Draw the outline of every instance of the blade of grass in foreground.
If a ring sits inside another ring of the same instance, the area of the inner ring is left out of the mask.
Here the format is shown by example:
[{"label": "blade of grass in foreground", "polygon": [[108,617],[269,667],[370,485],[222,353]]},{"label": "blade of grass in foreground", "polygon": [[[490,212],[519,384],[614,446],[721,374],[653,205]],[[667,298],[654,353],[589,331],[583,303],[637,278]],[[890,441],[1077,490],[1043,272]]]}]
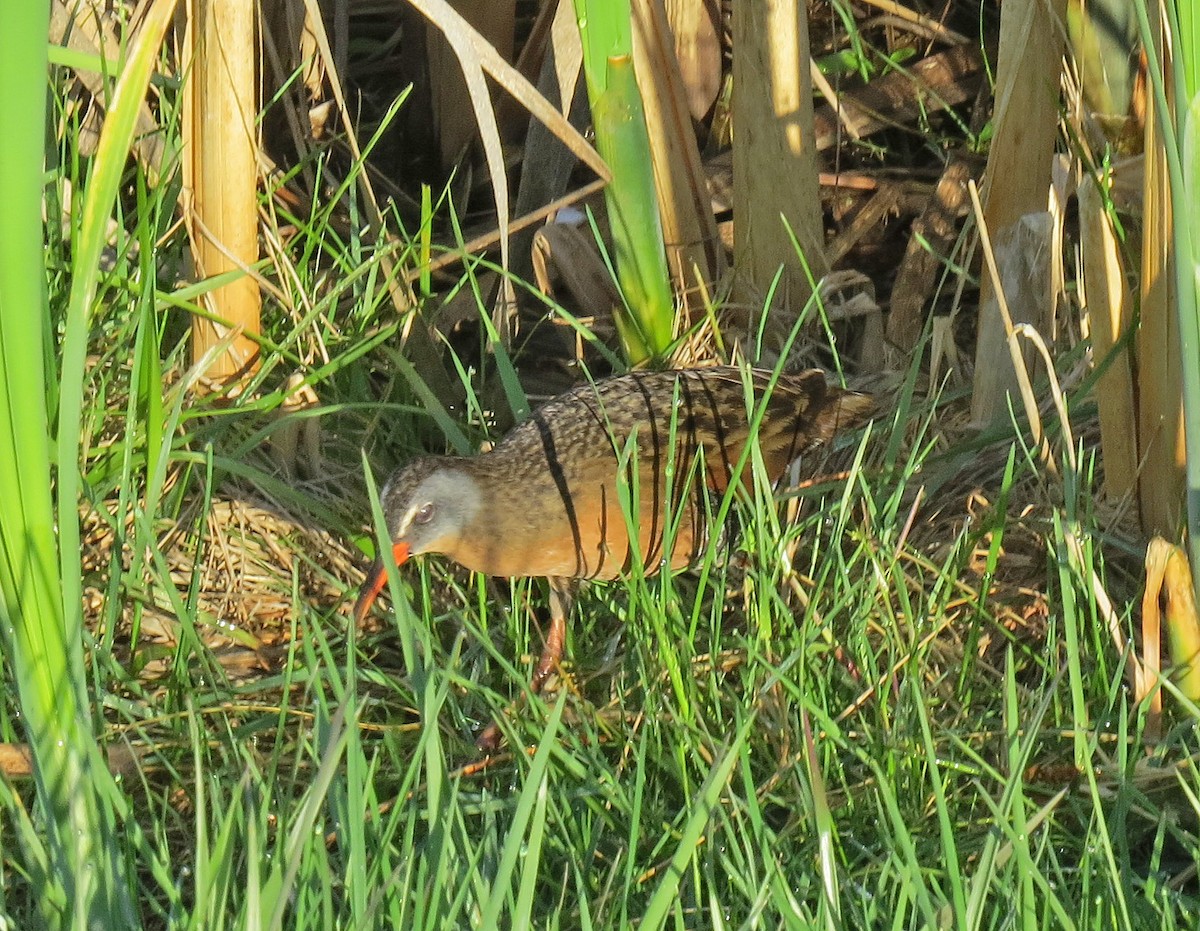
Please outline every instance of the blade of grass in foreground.
[{"label": "blade of grass in foreground", "polygon": [[715,762],[698,794],[691,814],[680,838],[679,843],[660,884],[653,894],[641,924],[642,930],[663,928],[679,900],[677,894],[682,880],[708,825],[713,812],[725,791],[734,766],[738,761],[741,748],[757,718],[752,713],[739,730],[722,757]]},{"label": "blade of grass in foreground", "polygon": [[672,339],[674,304],[670,284],[642,101],[633,69],[631,16],[628,0],[574,0],[583,48],[585,75],[594,118],[597,148],[614,176],[605,193],[614,245],[616,273],[625,304],[617,308],[616,321],[625,353],[631,364],[664,359]]},{"label": "blade of grass in foreground", "polygon": [[[81,642],[82,626],[76,496],[70,498],[68,521],[74,532],[68,547],[76,578],[66,587],[60,577],[51,484],[52,468],[44,349],[51,324],[46,300],[41,209],[45,140],[48,3],[36,3],[22,15],[10,17],[0,35],[0,80],[15,96],[9,114],[13,137],[0,147],[0,195],[5,205],[5,221],[0,227],[0,495],[0,583],[3,642],[16,683],[19,704],[33,754],[36,786],[48,836],[48,854],[31,832],[25,835],[25,849],[42,916],[48,926],[131,927],[135,922],[123,860],[113,844],[113,784],[93,739]],[[74,457],[58,461],[58,481],[78,490],[78,415],[73,426]],[[81,402],[78,390],[73,400],[77,414]]]},{"label": "blade of grass in foreground", "polygon": [[[1178,319],[1186,430],[1187,510],[1193,586],[1200,592],[1200,361],[1200,243],[1195,206],[1200,184],[1200,148],[1197,144],[1196,121],[1200,115],[1200,19],[1191,0],[1180,0],[1162,6],[1171,53],[1161,65],[1162,47],[1154,42],[1159,23],[1151,24],[1146,0],[1135,3],[1157,116],[1160,121],[1170,181],[1172,208],[1176,308]],[[1169,68],[1173,83],[1169,89],[1163,73]]]},{"label": "blade of grass in foreground", "polygon": [[[130,927],[136,922],[122,858],[113,841],[119,795],[93,737],[81,641],[83,632],[78,521],[78,473],[84,356],[107,221],[132,139],[134,120],[174,3],[161,0],[150,9],[113,96],[85,194],[83,218],[75,248],[71,299],[64,333],[57,460],[51,459],[48,410],[34,399],[48,397],[44,357],[49,321],[43,275],[29,271],[43,267],[41,205],[47,61],[46,6],[4,31],[1,60],[8,88],[22,88],[16,119],[20,143],[5,146],[0,176],[5,184],[6,221],[0,247],[0,346],[4,371],[0,398],[0,491],[10,503],[3,513],[5,633],[21,708],[33,751],[37,788],[49,821],[49,875],[42,878],[41,909],[50,924],[98,927]],[[57,542],[50,478],[57,477],[59,504]]]}]

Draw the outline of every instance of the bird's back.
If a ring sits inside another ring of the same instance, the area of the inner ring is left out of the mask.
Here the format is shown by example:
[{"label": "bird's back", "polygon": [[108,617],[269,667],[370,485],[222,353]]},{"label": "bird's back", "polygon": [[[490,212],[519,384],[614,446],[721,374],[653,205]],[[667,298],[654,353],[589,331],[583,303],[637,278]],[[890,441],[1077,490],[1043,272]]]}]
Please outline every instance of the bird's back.
[{"label": "bird's back", "polygon": [[630,569],[634,561],[622,499],[634,516],[639,554],[648,573],[665,563],[677,569],[690,564],[706,545],[706,489],[722,494],[740,465],[743,485],[751,483],[751,465],[741,461],[748,442],[756,436],[768,479],[777,482],[790,462],[807,449],[830,439],[836,430],[860,423],[870,412],[868,397],[828,386],[820,370],[780,376],[772,388],[770,372],[726,367],[655,372],[637,372],[582,386],[548,402],[515,429],[490,453],[475,460],[484,468],[506,472],[505,501],[496,503],[497,513],[520,513],[529,527],[523,538],[536,542],[526,552],[510,554],[511,558],[536,567],[521,574],[610,579]]}]

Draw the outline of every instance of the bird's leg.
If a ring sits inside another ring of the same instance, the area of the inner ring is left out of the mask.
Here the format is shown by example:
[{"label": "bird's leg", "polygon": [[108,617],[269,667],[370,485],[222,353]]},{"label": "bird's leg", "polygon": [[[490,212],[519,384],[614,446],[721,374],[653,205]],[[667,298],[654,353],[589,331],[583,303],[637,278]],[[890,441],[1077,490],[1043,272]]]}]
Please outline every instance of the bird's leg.
[{"label": "bird's leg", "polygon": [[[559,664],[565,643],[567,616],[573,602],[573,580],[558,578],[550,578],[550,622],[541,656],[530,683],[530,691],[535,694],[539,693]],[[481,752],[490,753],[499,747],[501,734],[498,722],[493,722],[477,737],[476,746]]]},{"label": "bird's leg", "polygon": [[539,693],[560,662],[565,642],[567,617],[573,601],[573,591],[570,579],[550,578],[550,623],[546,636],[543,651],[533,676],[530,687],[533,693]]}]

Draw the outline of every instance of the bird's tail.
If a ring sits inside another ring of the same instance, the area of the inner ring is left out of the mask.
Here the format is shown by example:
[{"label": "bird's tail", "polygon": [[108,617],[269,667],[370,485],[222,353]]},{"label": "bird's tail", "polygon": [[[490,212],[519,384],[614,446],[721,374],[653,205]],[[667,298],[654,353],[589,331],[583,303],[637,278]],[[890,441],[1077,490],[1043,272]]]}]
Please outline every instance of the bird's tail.
[{"label": "bird's tail", "polygon": [[816,413],[812,425],[814,441],[819,444],[828,443],[837,432],[854,428],[872,417],[876,407],[874,398],[869,394],[832,387],[828,387],[820,409]]}]

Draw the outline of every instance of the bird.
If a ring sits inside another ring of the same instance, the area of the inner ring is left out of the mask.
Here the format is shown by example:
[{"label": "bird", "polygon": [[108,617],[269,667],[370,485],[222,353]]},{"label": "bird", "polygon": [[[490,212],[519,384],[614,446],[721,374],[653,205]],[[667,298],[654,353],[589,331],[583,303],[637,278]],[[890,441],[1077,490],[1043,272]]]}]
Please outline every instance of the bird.
[{"label": "bird", "polygon": [[[836,432],[858,425],[870,417],[875,403],[869,395],[831,386],[820,368],[784,375],[760,368],[715,366],[623,373],[579,386],[544,403],[489,451],[473,456],[422,456],[401,467],[385,482],[379,498],[397,566],[421,554],[441,554],[464,567],[492,577],[546,577],[550,588],[550,621],[529,689],[538,693],[561,661],[574,590],[578,580],[615,580],[639,568],[646,574],[684,569],[702,557],[708,545],[713,496],[724,495],[734,480],[749,491],[754,481],[747,444],[757,441],[767,479],[774,485],[798,456],[831,440]],[[386,568],[380,557],[369,568],[352,613],[361,624],[386,581]],[[482,750],[494,749],[500,732],[493,723],[476,742]]]}]

